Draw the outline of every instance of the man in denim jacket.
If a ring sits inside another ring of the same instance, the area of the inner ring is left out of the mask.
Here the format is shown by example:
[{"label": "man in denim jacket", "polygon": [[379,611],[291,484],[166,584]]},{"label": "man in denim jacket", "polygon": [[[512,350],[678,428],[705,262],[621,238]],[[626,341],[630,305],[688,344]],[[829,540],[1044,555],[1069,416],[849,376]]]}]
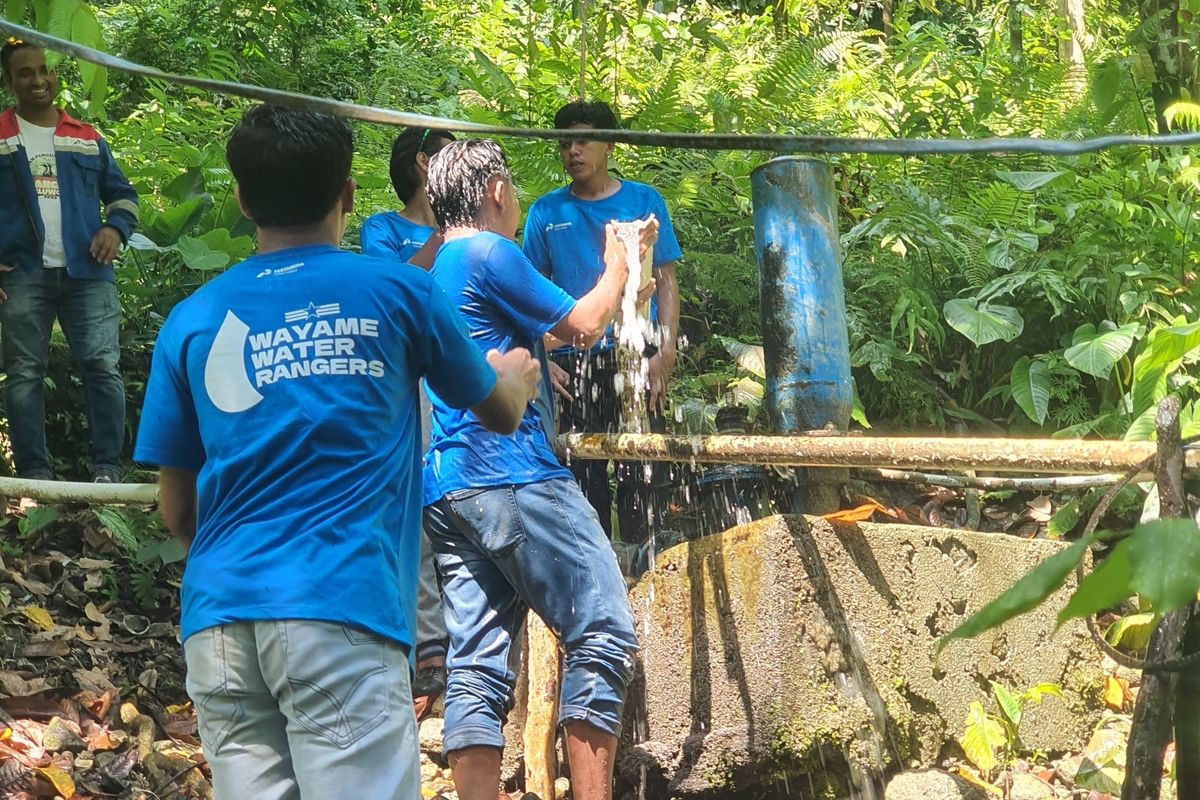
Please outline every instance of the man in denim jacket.
[{"label": "man in denim jacket", "polygon": [[7,374],[5,396],[11,442],[18,476],[48,480],[54,477],[46,447],[43,390],[50,336],[56,316],[83,379],[87,416],[92,446],[92,478],[99,482],[114,482],[124,441],[125,388],[118,372],[120,308],[111,263],[138,222],[138,198],[98,131],[66,114],[54,104],[58,89],[56,73],[47,67],[43,49],[10,38],[0,50],[4,86],[16,96],[16,106],[0,114],[0,343]]}]

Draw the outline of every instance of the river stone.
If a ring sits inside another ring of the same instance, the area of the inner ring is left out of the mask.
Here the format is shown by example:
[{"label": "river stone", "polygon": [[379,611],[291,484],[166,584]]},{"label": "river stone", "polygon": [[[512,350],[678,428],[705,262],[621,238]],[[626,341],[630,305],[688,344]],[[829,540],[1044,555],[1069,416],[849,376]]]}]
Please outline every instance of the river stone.
[{"label": "river stone", "polygon": [[883,800],[988,800],[986,792],[961,777],[936,770],[929,769],[902,772],[888,782]]},{"label": "river stone", "polygon": [[650,796],[738,796],[750,787],[801,786],[811,795],[848,796],[882,780],[883,770],[898,765],[937,763],[942,749],[962,735],[969,705],[976,700],[990,707],[989,680],[1018,691],[1040,682],[1060,683],[1066,695],[1027,706],[1020,733],[1027,747],[1049,751],[1077,750],[1086,743],[1102,709],[1100,657],[1081,623],[1072,621],[1056,631],[1056,613],[1064,606],[1071,587],[1057,592],[1042,608],[972,640],[952,642],[938,656],[937,641],[1045,558],[1061,550],[1061,543],[957,530],[870,523],[831,523],[822,519],[788,515],[768,518],[674,547],[658,555],[657,568],[630,591],[642,649],[641,666],[627,704],[618,771],[624,785]]}]

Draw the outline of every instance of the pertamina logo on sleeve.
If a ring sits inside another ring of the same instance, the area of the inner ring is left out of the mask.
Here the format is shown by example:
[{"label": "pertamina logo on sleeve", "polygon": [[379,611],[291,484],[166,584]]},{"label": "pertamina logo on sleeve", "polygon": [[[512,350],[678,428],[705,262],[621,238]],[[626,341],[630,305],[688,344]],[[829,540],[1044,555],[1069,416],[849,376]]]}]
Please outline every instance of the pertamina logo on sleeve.
[{"label": "pertamina logo on sleeve", "polygon": [[[342,315],[339,303],[317,304],[310,302],[307,307],[284,312],[282,327],[254,332],[231,309],[227,312],[210,350],[205,367],[205,387],[212,402],[220,410],[231,413],[248,410],[264,399],[259,389],[282,381],[329,376],[362,376],[379,379],[385,375],[384,361],[364,358],[365,340],[379,338],[379,321],[375,319]],[[245,360],[249,348],[250,364]]]}]

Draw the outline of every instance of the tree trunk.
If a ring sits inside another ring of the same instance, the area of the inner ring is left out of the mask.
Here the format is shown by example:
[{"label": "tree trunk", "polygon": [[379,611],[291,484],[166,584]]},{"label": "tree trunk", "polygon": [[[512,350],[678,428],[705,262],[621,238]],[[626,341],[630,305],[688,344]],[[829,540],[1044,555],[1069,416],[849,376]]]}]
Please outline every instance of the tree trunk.
[{"label": "tree trunk", "polygon": [[1023,31],[1023,24],[1020,0],[1009,0],[1007,19],[1009,36],[1010,56],[1013,62],[1018,64],[1024,62]]},{"label": "tree trunk", "polygon": [[1063,19],[1065,34],[1059,41],[1060,58],[1068,67],[1070,71],[1069,83],[1078,95],[1086,88],[1086,65],[1084,57],[1084,47],[1086,35],[1084,9],[1084,0],[1060,0],[1060,10]]}]

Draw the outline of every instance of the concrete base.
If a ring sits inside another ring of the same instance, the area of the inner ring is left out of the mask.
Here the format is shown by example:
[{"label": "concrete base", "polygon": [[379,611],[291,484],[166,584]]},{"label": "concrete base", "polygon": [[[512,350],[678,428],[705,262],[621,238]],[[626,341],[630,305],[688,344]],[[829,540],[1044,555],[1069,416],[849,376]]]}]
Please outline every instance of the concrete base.
[{"label": "concrete base", "polygon": [[831,523],[810,517],[775,516],[676,547],[658,556],[656,569],[630,591],[642,646],[642,672],[629,700],[618,771],[628,787],[640,784],[645,798],[694,795],[753,797],[758,792],[797,797],[842,797],[879,780],[884,768],[936,764],[942,748],[962,734],[969,703],[979,700],[995,712],[989,680],[1018,691],[1038,682],[1060,683],[1067,696],[1027,708],[1020,735],[1028,747],[1052,751],[1084,745],[1100,714],[1101,661],[1082,624],[1066,625],[1055,634],[1055,618],[1070,590],[1059,591],[1044,607],[978,639],[953,643],[935,658],[936,641],[1061,545],[1053,542],[1021,540],[1008,536],[899,525]]}]

